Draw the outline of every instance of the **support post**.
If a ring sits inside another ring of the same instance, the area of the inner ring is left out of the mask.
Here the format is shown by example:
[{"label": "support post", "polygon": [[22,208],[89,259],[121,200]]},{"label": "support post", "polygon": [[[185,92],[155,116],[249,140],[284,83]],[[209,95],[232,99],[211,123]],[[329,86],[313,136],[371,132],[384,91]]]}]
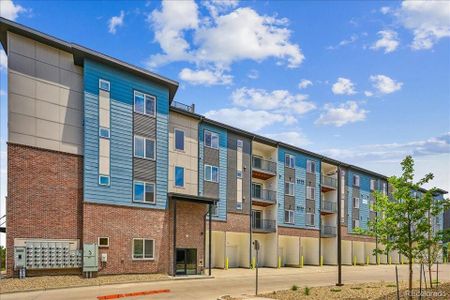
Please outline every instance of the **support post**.
[{"label": "support post", "polygon": [[173,200],[173,240],[173,269],[172,274],[175,278],[176,274],[176,224],[177,220],[176,215],[177,214],[176,209],[176,205],[177,201],[175,200]]},{"label": "support post", "polygon": [[208,266],[209,270],[208,273],[210,277],[211,275],[212,263],[211,259],[212,239],[212,207],[210,203],[209,206],[209,225],[208,223],[209,228],[209,232],[208,236],[209,242],[208,248],[209,255]]},{"label": "support post", "polygon": [[341,183],[341,170],[339,166],[338,165],[337,176],[337,229],[337,253],[338,275],[338,281],[335,286],[342,286],[342,272],[341,241],[341,188],[342,190]]}]

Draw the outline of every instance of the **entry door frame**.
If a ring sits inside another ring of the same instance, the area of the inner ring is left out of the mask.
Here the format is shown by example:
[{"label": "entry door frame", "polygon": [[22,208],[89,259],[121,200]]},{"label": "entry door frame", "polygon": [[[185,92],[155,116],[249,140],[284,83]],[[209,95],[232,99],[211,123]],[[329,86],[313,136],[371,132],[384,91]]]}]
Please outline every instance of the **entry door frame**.
[{"label": "entry door frame", "polygon": [[[198,255],[197,248],[176,248],[176,252],[178,255],[178,251],[184,251],[184,273],[176,273],[176,268],[175,270],[175,274],[178,275],[197,275],[198,271],[197,272],[198,265],[197,261]],[[195,274],[188,274],[188,270],[187,267],[188,263],[187,260],[188,256],[187,253],[190,249],[191,250],[195,251]],[[176,263],[177,265],[177,260]]]}]

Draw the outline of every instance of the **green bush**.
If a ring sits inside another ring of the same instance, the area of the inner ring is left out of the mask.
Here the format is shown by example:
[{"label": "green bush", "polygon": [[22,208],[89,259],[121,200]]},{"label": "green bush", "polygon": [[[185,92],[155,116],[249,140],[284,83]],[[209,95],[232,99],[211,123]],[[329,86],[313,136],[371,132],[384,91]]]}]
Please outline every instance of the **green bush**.
[{"label": "green bush", "polygon": [[311,288],[306,286],[304,289],[304,295],[308,296],[309,295],[310,295]]},{"label": "green bush", "polygon": [[0,246],[0,265],[1,269],[4,269],[5,268],[6,254],[6,248],[2,246]]},{"label": "green bush", "polygon": [[297,291],[298,290],[298,286],[294,284],[291,288],[292,291]]}]

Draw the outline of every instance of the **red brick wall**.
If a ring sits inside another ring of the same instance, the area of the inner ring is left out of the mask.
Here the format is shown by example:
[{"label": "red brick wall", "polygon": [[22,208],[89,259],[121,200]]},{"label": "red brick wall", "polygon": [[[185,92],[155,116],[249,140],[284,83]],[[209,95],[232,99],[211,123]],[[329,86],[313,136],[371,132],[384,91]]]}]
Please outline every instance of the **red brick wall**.
[{"label": "red brick wall", "polygon": [[299,237],[310,237],[319,238],[319,230],[307,229],[284,227],[278,226],[278,235],[298,236]]},{"label": "red brick wall", "polygon": [[348,233],[348,229],[347,226],[341,226],[341,239],[344,240],[356,241],[369,242],[373,242],[373,244],[376,240],[375,238],[362,235],[360,235]]},{"label": "red brick wall", "polygon": [[[106,265],[99,262],[99,274],[149,273],[155,273],[159,272],[164,273],[168,272],[169,246],[170,237],[169,236],[169,215],[167,211],[154,209],[147,209],[113,205],[94,204],[85,202],[83,206],[83,215],[84,219],[83,230],[83,243],[98,243],[98,237],[109,237],[109,248],[99,248],[99,261],[101,257],[101,253],[106,253],[108,257]],[[133,238],[146,238],[155,240],[155,256],[154,260],[132,260],[132,242]]]},{"label": "red brick wall", "polygon": [[250,215],[231,213],[227,213],[227,220],[226,222],[220,221],[213,221],[212,224],[212,231],[221,231],[242,232],[249,233],[250,231]]},{"label": "red brick wall", "polygon": [[82,174],[83,160],[81,156],[8,143],[8,196],[6,204],[7,218],[7,276],[13,276],[13,266],[14,238],[42,238],[65,239],[81,239],[82,229],[82,189],[83,185]]}]

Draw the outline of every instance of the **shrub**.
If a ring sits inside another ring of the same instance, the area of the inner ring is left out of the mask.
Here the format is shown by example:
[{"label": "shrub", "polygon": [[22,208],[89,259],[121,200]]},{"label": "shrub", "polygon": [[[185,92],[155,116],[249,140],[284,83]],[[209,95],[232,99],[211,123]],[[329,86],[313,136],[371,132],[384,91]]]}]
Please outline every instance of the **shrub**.
[{"label": "shrub", "polygon": [[308,296],[309,295],[310,295],[311,288],[306,286],[304,289],[304,295]]},{"label": "shrub", "polygon": [[298,290],[298,286],[294,284],[291,288],[292,291],[297,291]]}]

